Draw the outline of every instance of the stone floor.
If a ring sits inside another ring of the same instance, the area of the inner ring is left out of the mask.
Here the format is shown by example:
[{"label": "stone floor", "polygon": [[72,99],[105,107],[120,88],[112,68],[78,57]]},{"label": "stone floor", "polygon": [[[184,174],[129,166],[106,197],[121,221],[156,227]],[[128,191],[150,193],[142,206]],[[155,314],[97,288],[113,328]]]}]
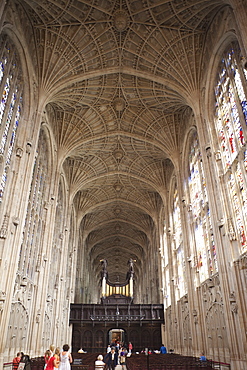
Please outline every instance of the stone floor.
[{"label": "stone floor", "polygon": [[122,365],[117,365],[115,369],[116,370],[127,370],[126,365],[123,365],[123,368]]}]

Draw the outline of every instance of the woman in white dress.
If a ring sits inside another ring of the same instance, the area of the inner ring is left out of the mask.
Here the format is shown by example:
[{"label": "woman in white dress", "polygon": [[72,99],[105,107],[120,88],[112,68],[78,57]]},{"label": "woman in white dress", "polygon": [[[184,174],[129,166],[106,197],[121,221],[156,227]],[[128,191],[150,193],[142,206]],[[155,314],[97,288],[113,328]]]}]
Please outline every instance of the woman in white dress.
[{"label": "woman in white dress", "polygon": [[60,359],[59,370],[70,370],[71,368],[70,364],[74,361],[73,360],[71,354],[69,352],[69,348],[70,348],[68,344],[64,344],[66,345],[63,345],[63,350],[60,355]]}]

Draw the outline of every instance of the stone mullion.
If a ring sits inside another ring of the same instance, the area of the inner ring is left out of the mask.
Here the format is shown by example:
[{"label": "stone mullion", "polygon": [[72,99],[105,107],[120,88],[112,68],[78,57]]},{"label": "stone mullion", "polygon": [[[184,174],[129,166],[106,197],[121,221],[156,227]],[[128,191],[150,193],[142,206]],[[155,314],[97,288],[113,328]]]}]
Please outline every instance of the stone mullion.
[{"label": "stone mullion", "polygon": [[[52,243],[51,241],[52,246],[53,256],[51,256],[50,263],[49,279],[48,292],[47,292],[50,297],[48,298],[52,303],[52,307],[51,318],[52,322],[50,330],[50,342],[55,343],[60,334],[61,328],[62,326],[59,327],[58,322],[63,322],[62,316],[60,312],[63,308],[63,301],[62,297],[66,296],[63,284],[65,279],[63,273],[63,256],[65,252],[64,243],[63,239],[64,239],[63,229],[64,221],[64,216],[62,217],[66,212],[64,208],[64,204],[65,202],[61,193],[61,183],[59,177],[58,184],[58,190],[55,199],[57,199],[54,216],[54,221]],[[59,210],[61,206],[62,210]]]},{"label": "stone mullion", "polygon": [[[225,93],[228,92],[229,88],[229,84],[230,84],[233,90],[235,98],[235,102],[237,107],[237,110],[242,129],[244,134],[245,140],[246,142],[247,138],[246,136],[247,134],[247,129],[246,124],[243,113],[237,88],[233,74],[233,73],[229,67],[230,66],[226,66],[227,70],[230,82],[229,82],[227,90]],[[247,96],[247,91],[246,80],[242,77],[243,72],[241,68],[241,63],[236,57],[236,60],[240,68],[238,68],[238,72],[239,72],[242,84],[242,86],[246,96]],[[231,111],[232,109],[230,103],[227,105],[229,116],[231,119],[232,123],[232,127],[234,127],[234,119],[232,118]],[[236,148],[238,152],[242,149],[239,142],[236,137],[235,141],[236,147]],[[236,131],[234,129],[234,136],[236,135]]]},{"label": "stone mullion", "polygon": [[[238,369],[239,363],[238,365],[239,352],[238,343],[239,339],[237,339],[236,335],[240,335],[241,331],[236,331],[236,318],[241,316],[241,313],[233,315],[234,309],[235,311],[236,298],[231,298],[232,292],[236,292],[236,283],[233,269],[229,269],[229,265],[231,265],[231,261],[232,255],[229,253],[224,255],[223,251],[223,256],[219,258],[220,260],[224,259],[225,265],[223,271],[219,270],[219,276],[221,283],[223,300],[224,304],[227,324],[227,329],[229,341],[233,369]],[[222,240],[222,245],[225,245],[225,249],[227,250],[226,245],[229,244],[229,233],[226,226],[222,226],[220,229]],[[228,189],[224,177],[220,176],[221,181],[222,191],[228,198]],[[236,238],[235,232],[231,233],[231,238],[233,238],[233,243]],[[236,248],[234,248],[234,255],[237,256]],[[227,242],[223,243],[226,238]],[[230,245],[230,251],[232,248]],[[220,268],[220,262],[219,265]]]},{"label": "stone mullion", "polygon": [[[191,219],[190,205],[187,200],[188,198],[188,194],[184,194],[183,183],[185,174],[181,167],[179,171],[180,176],[177,177],[178,185],[177,185],[180,203],[181,222],[182,226],[185,266],[187,287],[188,303],[190,322],[192,337],[192,354],[195,355],[198,351],[198,345],[200,349],[202,334],[202,332],[199,325],[194,325],[194,319],[193,312],[198,312],[199,308],[199,303],[195,294],[195,271],[192,266],[193,262],[192,255],[195,255],[194,227],[193,219]],[[182,163],[188,161],[187,157],[179,162]],[[189,249],[189,247],[192,243],[193,250]]]},{"label": "stone mullion", "polygon": [[[238,158],[239,162],[238,161],[243,177],[244,184],[244,188],[245,190],[247,195],[247,170],[245,169],[244,160],[244,152],[243,148],[242,148],[237,158]],[[247,223],[247,215],[242,210],[243,215],[243,219],[245,222],[246,225]],[[242,195],[240,191],[239,190],[240,196],[240,200],[242,201]],[[241,206],[244,203],[240,202]],[[247,142],[247,138],[246,136],[246,140]],[[238,188],[239,189],[239,185]]]},{"label": "stone mullion", "polygon": [[[232,286],[232,272],[229,268],[231,261],[231,257],[230,253],[227,253],[227,245],[230,246],[226,226],[222,216],[223,212],[221,204],[220,205],[221,194],[227,194],[224,186],[225,182],[219,181],[216,175],[216,166],[214,158],[211,154],[211,150],[210,146],[206,146],[205,151],[202,151],[202,155],[205,174],[207,181],[207,188],[209,201],[209,205],[212,222],[212,225],[215,238],[215,242],[217,247],[217,260],[221,290],[226,317],[226,328],[229,340],[230,351],[233,361],[239,357],[237,345],[238,341],[236,337],[237,333],[235,332],[231,307],[229,299],[232,290],[234,290]],[[198,114],[197,120],[199,128],[199,133],[202,138],[204,135],[201,131],[203,121]],[[238,369],[233,366],[233,370]],[[203,144],[203,139],[200,143]]]},{"label": "stone mullion", "polygon": [[[57,331],[54,341],[56,338],[66,338],[65,341],[70,342],[69,333],[68,327],[65,325],[65,333],[61,333],[61,327],[59,327],[59,322],[64,322],[63,315],[64,310],[69,307],[70,301],[70,294],[68,295],[67,289],[69,285],[69,290],[71,290],[70,285],[71,287],[71,276],[69,277],[66,275],[67,265],[69,262],[69,242],[70,240],[68,232],[68,227],[64,225],[69,225],[70,214],[70,210],[68,210],[64,205],[68,203],[63,198],[63,212],[65,216],[59,221],[63,224],[61,231],[62,235],[61,236],[61,245],[62,257],[60,262],[59,281],[58,286],[56,306],[54,312],[54,320],[57,324],[57,327],[53,328]],[[69,317],[65,317],[65,322],[69,322]],[[66,284],[68,279],[70,280],[69,284]],[[67,300],[69,302],[66,304]]]},{"label": "stone mullion", "polygon": [[[159,287],[161,287],[158,298],[159,298],[161,303],[163,303],[163,289],[164,287],[162,274],[163,272],[162,258],[163,252],[161,254],[161,248],[163,248],[163,246],[161,246],[161,237],[163,230],[162,226],[163,222],[162,218],[163,217],[159,216],[158,227],[157,225],[156,241],[158,248],[157,247],[158,254],[157,263],[158,269],[158,273]],[[163,199],[163,204],[165,204],[164,200]],[[162,240],[163,242],[163,238],[162,236]]]},{"label": "stone mullion", "polygon": [[[6,198],[4,202],[5,210],[5,214],[8,215],[8,222],[6,222],[6,234],[2,240],[4,257],[2,263],[1,269],[4,268],[2,283],[2,290],[4,291],[6,298],[3,311],[2,312],[2,319],[6,323],[8,323],[10,318],[11,305],[18,266],[21,243],[23,236],[23,229],[28,199],[28,194],[26,190],[30,188],[31,179],[32,172],[26,170],[32,167],[35,153],[32,151],[28,153],[19,147],[16,151],[16,157],[12,159],[11,170],[12,168],[11,177],[11,189],[6,188]],[[2,331],[0,343],[0,353],[2,354],[0,360],[0,368],[2,368],[3,354],[5,349],[6,337],[7,337],[8,325],[2,327],[6,329]],[[24,131],[19,131],[18,141],[25,140]],[[24,124],[24,119],[21,120],[22,124]],[[21,223],[19,227],[20,220],[24,220]]]},{"label": "stone mullion", "polygon": [[[245,255],[245,256],[237,261],[235,261],[234,266],[236,277],[237,292],[243,293],[239,295],[239,302],[240,312],[239,316],[240,326],[245,334],[247,331],[247,324],[245,319],[246,315],[245,314],[247,311],[247,294],[246,290],[247,276],[247,255]],[[244,353],[247,353],[247,347],[246,349],[247,344],[246,341],[243,341],[245,347],[244,349]]]},{"label": "stone mullion", "polygon": [[[238,185],[236,170],[237,168],[237,162],[234,162],[233,166],[233,172],[235,184],[236,193],[238,202],[239,202],[239,211],[241,215],[243,222],[246,221],[246,215],[244,214],[242,205],[243,205],[241,201],[242,199],[242,195],[240,189],[240,188]],[[237,254],[242,254],[241,245],[238,249]],[[242,169],[241,162],[240,163],[240,167],[242,171]],[[239,243],[241,243],[240,236],[239,238]],[[238,231],[238,236],[239,234],[239,229]]]},{"label": "stone mullion", "polygon": [[[72,301],[72,291],[74,291],[73,286],[75,282],[75,274],[76,270],[74,267],[76,260],[75,255],[76,257],[75,251],[76,249],[74,245],[70,246],[72,241],[70,238],[69,231],[71,227],[71,225],[70,225],[72,205],[69,205],[69,207],[67,210],[67,216],[65,222],[66,227],[65,230],[65,239],[64,243],[67,247],[68,254],[66,258],[70,260],[71,267],[70,265],[70,276],[67,276],[67,270],[66,273],[66,293],[65,302],[67,302],[66,309],[67,307],[67,314],[66,321],[69,322],[70,313],[69,306],[70,308],[70,303],[74,303]],[[65,327],[65,333],[63,333],[63,337],[65,336],[67,342],[69,343],[71,342],[72,332],[72,327],[68,325],[66,326]],[[65,261],[65,271],[66,269],[66,259]]]},{"label": "stone mullion", "polygon": [[37,353],[43,353],[47,348],[42,348],[42,344],[44,341],[42,339],[44,329],[43,326],[45,323],[45,315],[47,308],[47,288],[49,285],[49,278],[50,274],[49,267],[49,261],[53,262],[52,261],[52,257],[53,235],[54,231],[56,210],[55,203],[55,199],[57,199],[58,188],[59,184],[59,175],[57,171],[54,171],[55,174],[53,178],[47,179],[47,188],[49,188],[49,195],[48,193],[49,200],[47,204],[47,208],[46,219],[44,219],[44,237],[43,241],[42,258],[42,268],[40,269],[39,276],[37,280],[37,285],[39,288],[36,293],[36,311],[35,316],[36,324],[36,330],[32,334],[31,342],[33,347],[33,350]]},{"label": "stone mullion", "polygon": [[177,342],[177,307],[175,297],[175,292],[173,276],[173,271],[174,267],[173,264],[172,245],[171,234],[170,219],[169,215],[171,211],[170,206],[169,197],[169,193],[168,191],[166,195],[167,197],[167,202],[169,205],[169,207],[166,207],[165,210],[166,211],[165,218],[167,220],[166,237],[167,243],[168,261],[169,275],[170,283],[171,305],[171,314],[170,318],[171,322],[171,328],[172,332],[169,337],[167,332],[166,334],[167,336],[167,344],[168,342],[170,348],[174,348],[175,349],[174,347]]},{"label": "stone mullion", "polygon": [[[217,179],[215,168],[215,163],[211,154],[211,149],[207,142],[205,146],[205,140],[207,137],[207,132],[203,132],[204,126],[205,128],[205,123],[200,114],[198,113],[195,117],[197,124],[200,146],[202,149],[204,145],[206,150],[201,150],[205,179],[207,179],[207,187],[209,206],[214,237],[216,247],[218,247],[217,252],[217,262],[221,276],[221,281],[224,286],[223,299],[227,304],[228,294],[224,293],[229,289],[228,282],[227,273],[228,265],[225,260],[224,251],[224,244],[222,238],[221,229],[223,225],[222,217],[223,213],[222,206],[220,202],[220,185]],[[201,335],[202,341],[201,339],[199,347],[205,349],[207,339]],[[206,317],[201,317],[202,321],[199,325],[203,328],[205,321]],[[199,312],[203,312],[202,308],[199,304],[200,310]],[[201,294],[198,291],[198,300]]]},{"label": "stone mullion", "polygon": [[[26,222],[23,238],[23,248],[22,253],[20,257],[20,261],[19,264],[20,268],[24,268],[20,271],[25,273],[27,262],[27,254],[29,249],[26,243],[27,241],[27,236],[29,232],[30,234],[30,222],[32,222],[33,218],[33,213],[34,211],[30,199],[32,201],[35,188],[32,184],[32,183],[36,177],[37,176],[38,166],[34,166],[34,171],[30,171],[33,175],[31,185],[31,190],[29,194],[28,200],[28,204],[27,208],[28,208],[26,216],[24,217]],[[25,248],[25,253],[24,251]]]},{"label": "stone mullion", "polygon": [[[78,255],[78,249],[79,237],[79,233],[77,228],[75,228],[75,217],[72,219],[71,215],[75,216],[74,215],[74,212],[72,212],[72,203],[69,207],[69,211],[67,219],[68,221],[67,229],[70,230],[73,228],[73,251],[72,249],[73,257],[73,264],[71,278],[71,286],[73,293],[73,298],[71,303],[74,303],[75,292],[76,280],[76,271]],[[66,233],[66,237],[70,240],[70,234],[68,233]]]},{"label": "stone mullion", "polygon": [[148,251],[150,248],[150,252],[151,271],[151,280],[153,285],[151,289],[150,290],[151,295],[150,296],[150,302],[157,302],[158,297],[157,296],[156,277],[154,264],[155,265],[157,266],[158,261],[157,260],[157,256],[155,250],[154,252],[154,248],[157,252],[158,248],[156,242],[156,237],[157,231],[156,233],[157,227],[157,221],[152,232],[151,233],[151,244],[149,249],[148,247]]},{"label": "stone mullion", "polygon": [[[59,269],[55,271],[58,273],[58,284],[56,288],[54,287],[53,295],[52,298],[54,306],[53,307],[53,321],[51,331],[51,340],[53,343],[57,343],[57,338],[62,338],[61,331],[62,327],[57,324],[63,322],[63,315],[64,303],[66,299],[65,283],[66,279],[64,272],[64,264],[63,255],[65,255],[65,251],[66,249],[64,243],[63,237],[61,235],[59,242],[60,243],[58,248],[60,259],[58,257],[59,263]],[[63,224],[63,220],[60,220],[61,224]]]},{"label": "stone mullion", "polygon": [[[40,266],[41,251],[43,242],[43,241],[44,220],[47,207],[46,209],[46,204],[43,199],[40,201],[38,213],[35,216],[37,220],[35,239],[34,243],[33,244],[37,247],[32,251],[32,258],[35,263],[36,261],[36,266],[35,270],[38,271]],[[43,182],[41,188],[37,190],[40,194],[44,195],[46,192],[45,182]],[[42,172],[42,173],[46,173],[46,167],[45,169],[43,165]]]}]

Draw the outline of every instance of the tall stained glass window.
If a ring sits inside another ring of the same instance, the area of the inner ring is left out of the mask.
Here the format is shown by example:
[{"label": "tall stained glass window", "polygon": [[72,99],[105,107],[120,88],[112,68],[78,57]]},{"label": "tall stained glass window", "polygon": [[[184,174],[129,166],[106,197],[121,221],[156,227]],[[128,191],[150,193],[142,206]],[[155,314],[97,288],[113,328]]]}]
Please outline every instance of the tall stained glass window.
[{"label": "tall stained glass window", "polygon": [[21,65],[15,48],[8,39],[7,37],[2,37],[0,45],[0,94],[1,98],[0,105],[0,202],[2,201],[7,182],[8,172],[10,165],[18,127],[20,119],[22,107],[22,85],[19,77],[21,74]]},{"label": "tall stained glass window", "polygon": [[247,152],[246,148],[247,128],[247,69],[241,57],[241,53],[237,43],[233,43],[228,48],[224,54],[219,66],[219,71],[217,77],[215,92],[216,107],[215,110],[215,126],[217,131],[226,185],[228,190],[228,197],[231,199],[228,217],[233,220],[233,225],[236,231],[236,237],[239,241],[240,249],[241,254],[247,250],[247,242],[246,240],[247,230]]},{"label": "tall stained glass window", "polygon": [[218,270],[217,265],[216,249],[212,227],[209,205],[208,204],[208,198],[202,160],[197,135],[195,132],[192,140],[189,157],[189,178],[188,182],[189,190],[189,194],[192,216],[192,223],[194,231],[195,250],[191,251],[195,258],[194,259],[195,266],[199,274],[199,279],[201,283],[208,278]]},{"label": "tall stained glass window", "polygon": [[218,135],[222,157],[223,164],[225,171],[229,168],[237,156],[241,148],[245,145],[246,141],[247,108],[246,91],[246,81],[247,77],[246,70],[242,67],[240,52],[237,44],[232,44],[225,53],[220,63],[218,77],[215,90],[216,105],[215,116],[215,124]]}]

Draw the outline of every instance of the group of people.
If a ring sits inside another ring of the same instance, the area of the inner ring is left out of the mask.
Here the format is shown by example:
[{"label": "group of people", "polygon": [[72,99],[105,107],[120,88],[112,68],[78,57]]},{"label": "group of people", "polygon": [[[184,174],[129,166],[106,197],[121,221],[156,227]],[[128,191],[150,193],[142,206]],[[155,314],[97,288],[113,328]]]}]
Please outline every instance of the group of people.
[{"label": "group of people", "polygon": [[69,348],[70,348],[68,344],[64,344],[63,347],[62,352],[59,347],[55,347],[54,345],[51,345],[49,349],[45,352],[44,358],[45,360],[45,364],[44,369],[47,370],[57,370],[55,369],[64,370],[70,370],[71,366],[70,365],[73,361],[71,353],[69,352]]},{"label": "group of people", "polygon": [[128,351],[124,346],[119,343],[111,343],[107,348],[107,352],[105,356],[101,355],[98,356],[96,361],[95,362],[95,370],[104,370],[106,364],[107,370],[114,370],[119,363],[122,367],[122,370],[126,370],[126,359],[128,352]]},{"label": "group of people", "polygon": [[22,352],[18,352],[15,358],[13,359],[12,364],[12,369],[15,370],[31,370],[30,359],[29,355],[26,355]]}]

